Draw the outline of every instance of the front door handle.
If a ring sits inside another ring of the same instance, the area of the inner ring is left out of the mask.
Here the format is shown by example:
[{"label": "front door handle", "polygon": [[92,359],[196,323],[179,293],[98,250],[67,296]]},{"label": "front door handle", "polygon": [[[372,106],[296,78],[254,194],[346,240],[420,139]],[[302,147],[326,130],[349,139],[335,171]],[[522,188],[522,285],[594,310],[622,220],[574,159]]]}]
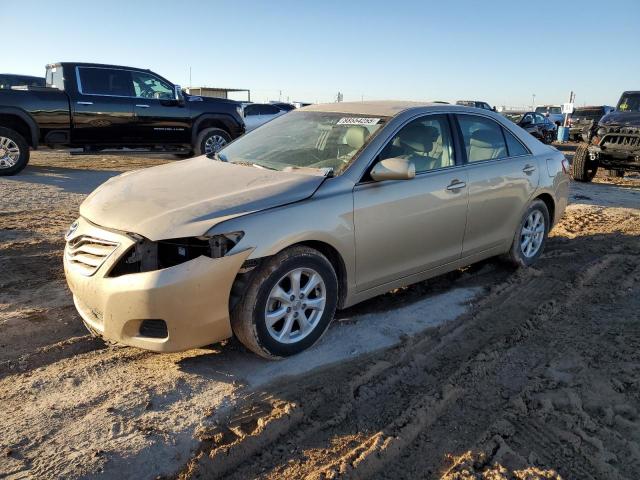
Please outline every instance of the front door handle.
[{"label": "front door handle", "polygon": [[456,191],[465,187],[466,187],[466,183],[458,180],[456,179],[451,182],[446,188],[450,191]]},{"label": "front door handle", "polygon": [[93,105],[93,102],[87,101],[77,101],[77,104],[80,105]]},{"label": "front door handle", "polygon": [[529,174],[533,173],[536,169],[535,166],[527,164],[522,170],[524,173]]},{"label": "front door handle", "polygon": [[145,104],[137,104],[134,106],[141,108],[149,108],[149,105]]}]

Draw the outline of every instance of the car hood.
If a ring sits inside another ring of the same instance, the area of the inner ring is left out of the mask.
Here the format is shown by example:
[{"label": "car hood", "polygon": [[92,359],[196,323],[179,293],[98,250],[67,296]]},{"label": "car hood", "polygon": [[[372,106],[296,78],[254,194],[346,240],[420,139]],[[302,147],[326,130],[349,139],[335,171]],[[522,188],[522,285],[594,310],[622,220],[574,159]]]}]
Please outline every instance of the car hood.
[{"label": "car hood", "polygon": [[618,125],[625,126],[640,126],[640,112],[620,112],[616,111],[608,114],[601,118],[599,125],[604,126]]},{"label": "car hood", "polygon": [[312,195],[324,180],[324,176],[261,169],[256,167],[225,163],[202,156],[197,158],[126,173],[108,180],[85,199],[80,208],[80,216],[102,227],[139,234],[151,240],[197,236],[202,235],[214,225],[231,218],[306,199]]}]

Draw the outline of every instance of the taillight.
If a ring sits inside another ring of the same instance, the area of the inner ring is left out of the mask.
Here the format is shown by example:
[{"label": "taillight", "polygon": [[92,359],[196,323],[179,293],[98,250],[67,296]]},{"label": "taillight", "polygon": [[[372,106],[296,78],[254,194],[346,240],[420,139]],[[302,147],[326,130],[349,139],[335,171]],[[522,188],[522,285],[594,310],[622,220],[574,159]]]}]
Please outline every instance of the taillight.
[{"label": "taillight", "polygon": [[565,157],[561,162],[563,173],[568,174],[569,172],[570,165],[568,160]]}]

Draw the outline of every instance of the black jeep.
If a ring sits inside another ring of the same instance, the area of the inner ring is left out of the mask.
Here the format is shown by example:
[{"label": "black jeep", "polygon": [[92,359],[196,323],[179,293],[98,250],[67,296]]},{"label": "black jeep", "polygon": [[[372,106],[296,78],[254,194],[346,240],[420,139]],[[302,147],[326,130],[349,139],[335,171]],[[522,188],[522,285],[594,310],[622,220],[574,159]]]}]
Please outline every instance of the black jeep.
[{"label": "black jeep", "polygon": [[574,156],[572,170],[574,179],[580,181],[587,182],[592,180],[599,167],[605,168],[611,176],[622,177],[625,171],[640,171],[640,91],[628,91],[623,93],[617,106],[616,110],[602,117],[595,132],[590,141],[579,145]]}]

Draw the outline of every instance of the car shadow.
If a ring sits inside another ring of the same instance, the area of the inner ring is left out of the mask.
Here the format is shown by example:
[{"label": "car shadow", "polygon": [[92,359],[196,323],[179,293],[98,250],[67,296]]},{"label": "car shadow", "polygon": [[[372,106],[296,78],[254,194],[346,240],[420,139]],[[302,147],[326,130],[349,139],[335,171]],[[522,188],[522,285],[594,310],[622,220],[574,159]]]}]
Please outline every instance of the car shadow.
[{"label": "car shadow", "polygon": [[28,169],[15,176],[4,177],[2,181],[9,181],[30,184],[47,185],[58,188],[68,193],[87,194],[94,190],[109,179],[122,173],[122,171],[104,170],[96,170],[76,169],[59,167],[39,166],[30,166]]}]

